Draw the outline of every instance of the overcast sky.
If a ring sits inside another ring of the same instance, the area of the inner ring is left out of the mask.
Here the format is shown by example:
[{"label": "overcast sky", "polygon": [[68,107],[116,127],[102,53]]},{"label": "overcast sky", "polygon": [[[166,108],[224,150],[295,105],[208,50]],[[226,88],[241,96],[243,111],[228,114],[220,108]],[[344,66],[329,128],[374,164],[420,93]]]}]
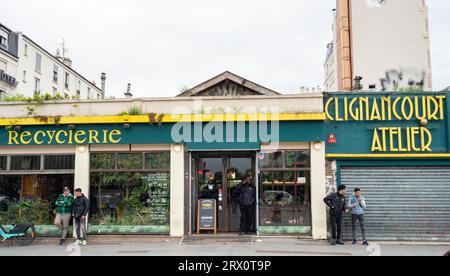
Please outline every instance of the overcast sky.
[{"label": "overcast sky", "polygon": [[[136,97],[175,96],[183,86],[192,87],[224,71],[228,70],[282,93],[296,93],[301,86],[315,86],[323,84],[323,67],[326,51],[326,44],[331,41],[332,10],[335,6],[335,0],[225,0],[54,0],[0,0],[0,11],[0,22],[16,31],[21,31],[53,53],[64,38],[75,68],[83,75],[99,84],[100,72],[107,72],[107,94],[122,98],[128,82],[133,84],[133,93]],[[428,0],[430,11],[434,83],[435,91],[450,85],[450,56],[449,51],[450,1]]]}]

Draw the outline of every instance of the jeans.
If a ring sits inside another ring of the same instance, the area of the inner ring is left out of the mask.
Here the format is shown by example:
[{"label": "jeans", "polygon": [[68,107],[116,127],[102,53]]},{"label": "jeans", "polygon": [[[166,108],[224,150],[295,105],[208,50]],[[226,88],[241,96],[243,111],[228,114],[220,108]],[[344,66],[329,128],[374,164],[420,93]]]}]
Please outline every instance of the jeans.
[{"label": "jeans", "polygon": [[66,239],[67,238],[69,225],[70,224],[71,214],[60,214],[58,213],[55,218],[54,222],[55,226],[59,228],[62,232],[62,236],[61,237],[62,239]]},{"label": "jeans", "polygon": [[76,230],[77,240],[81,240],[85,241],[87,238],[86,220],[87,219],[75,218],[75,222]]},{"label": "jeans", "polygon": [[330,214],[330,218],[332,229],[332,239],[335,240],[341,240],[342,236],[342,215],[338,215]]},{"label": "jeans", "polygon": [[254,222],[254,209],[257,207],[253,206],[243,206],[240,208],[241,214],[241,218],[240,231],[244,233],[249,233],[253,230],[252,229]]},{"label": "jeans", "polygon": [[360,226],[363,239],[364,240],[366,240],[365,222],[364,215],[352,215],[351,219],[352,221],[352,225],[353,239],[356,240],[357,240],[356,233],[356,224],[359,220],[359,224]]}]

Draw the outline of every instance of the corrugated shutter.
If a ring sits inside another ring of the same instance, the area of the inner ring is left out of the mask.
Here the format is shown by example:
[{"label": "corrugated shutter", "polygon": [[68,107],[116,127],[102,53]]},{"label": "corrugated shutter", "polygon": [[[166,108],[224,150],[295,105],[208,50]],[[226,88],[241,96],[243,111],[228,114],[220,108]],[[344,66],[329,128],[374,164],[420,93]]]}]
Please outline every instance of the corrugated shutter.
[{"label": "corrugated shutter", "polygon": [[[366,214],[366,224],[368,239],[373,240],[425,241],[450,241],[450,167],[401,167],[379,168],[371,167],[367,168],[341,168],[341,183],[347,185],[349,189],[349,196],[356,187],[362,188],[368,207]],[[345,239],[351,239],[351,226],[349,215],[346,215],[344,226]]]}]

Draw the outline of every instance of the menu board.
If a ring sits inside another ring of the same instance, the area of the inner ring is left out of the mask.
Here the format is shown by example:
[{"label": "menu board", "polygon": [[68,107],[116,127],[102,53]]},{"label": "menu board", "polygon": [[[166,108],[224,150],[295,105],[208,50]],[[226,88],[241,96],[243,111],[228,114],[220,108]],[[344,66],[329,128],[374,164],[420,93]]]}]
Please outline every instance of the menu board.
[{"label": "menu board", "polygon": [[217,207],[217,203],[216,200],[208,199],[200,199],[198,205],[198,225],[197,230],[199,234],[200,232],[201,231],[206,230],[210,230],[214,231],[215,234],[217,230],[217,215],[216,211]]},{"label": "menu board", "polygon": [[149,187],[148,191],[149,197],[148,203],[149,213],[150,219],[153,225],[159,225],[164,226],[170,224],[170,178],[168,173],[154,173],[152,174],[148,174],[143,177],[144,183]]}]

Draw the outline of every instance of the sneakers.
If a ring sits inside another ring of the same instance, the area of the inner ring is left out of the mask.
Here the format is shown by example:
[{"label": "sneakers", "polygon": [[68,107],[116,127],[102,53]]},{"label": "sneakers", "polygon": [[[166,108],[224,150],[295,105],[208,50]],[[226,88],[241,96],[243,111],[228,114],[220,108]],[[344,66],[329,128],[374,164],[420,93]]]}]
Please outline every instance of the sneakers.
[{"label": "sneakers", "polygon": [[336,244],[341,245],[345,245],[345,243],[341,240],[340,240],[336,242]]},{"label": "sneakers", "polygon": [[367,240],[364,240],[363,243],[364,246],[369,246],[369,244]]},{"label": "sneakers", "polygon": [[331,241],[331,245],[334,246],[336,245],[336,240],[332,239]]},{"label": "sneakers", "polygon": [[61,239],[59,243],[60,246],[61,244],[61,246],[65,244],[65,239]]},{"label": "sneakers", "polygon": [[83,240],[76,240],[74,243],[74,245],[85,246],[87,246],[87,241],[85,240],[81,241]]},{"label": "sneakers", "polygon": [[358,244],[357,240],[353,240],[352,245],[357,245]]},{"label": "sneakers", "polygon": [[72,244],[77,245],[82,245],[82,241],[81,240],[77,240]]}]

